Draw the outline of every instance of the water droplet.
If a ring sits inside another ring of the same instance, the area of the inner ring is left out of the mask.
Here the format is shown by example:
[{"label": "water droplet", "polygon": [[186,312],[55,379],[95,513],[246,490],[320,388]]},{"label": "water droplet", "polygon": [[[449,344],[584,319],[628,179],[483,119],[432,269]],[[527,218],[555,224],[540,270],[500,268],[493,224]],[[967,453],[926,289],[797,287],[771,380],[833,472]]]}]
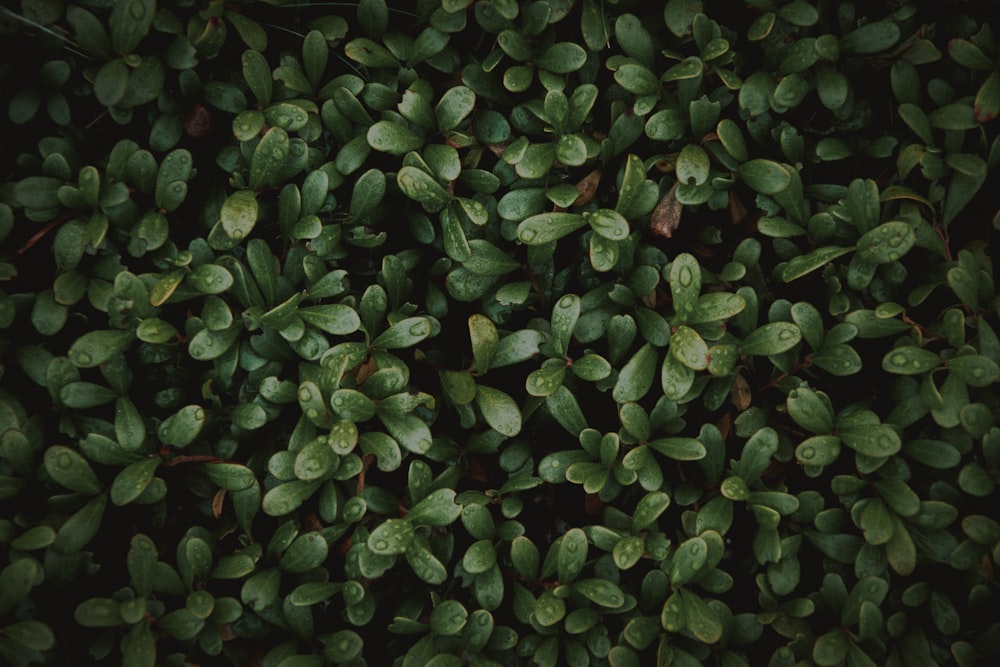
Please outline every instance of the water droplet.
[{"label": "water droplet", "polygon": [[305,402],[312,401],[313,397],[311,390],[308,388],[301,388],[298,393],[298,397],[300,401]]},{"label": "water droplet", "polygon": [[564,295],[559,302],[559,306],[562,308],[570,308],[574,301],[573,297],[570,295]]},{"label": "water droplet", "polygon": [[623,236],[625,232],[620,228],[616,228],[613,232],[614,236],[619,238]]},{"label": "water droplet", "polygon": [[779,340],[789,340],[795,337],[796,333],[794,330],[785,328],[781,330],[778,334]]},{"label": "water droplet", "polygon": [[212,347],[214,344],[214,339],[210,337],[209,337],[204,340],[204,346],[207,347]]},{"label": "water droplet", "polygon": [[377,540],[374,545],[377,551],[383,551],[389,548],[388,542],[384,540]]},{"label": "water droplet", "polygon": [[521,231],[520,236],[521,239],[526,242],[531,242],[536,236],[536,230],[529,228]]},{"label": "water droplet", "polygon": [[334,407],[342,407],[344,403],[344,399],[340,396],[336,396],[338,397],[334,397],[332,403]]},{"label": "water droplet", "polygon": [[879,449],[889,451],[893,446],[893,439],[889,435],[883,434],[877,437],[876,442],[879,448]]},{"label": "water droplet", "polygon": [[681,269],[678,275],[678,279],[681,285],[686,287],[691,285],[693,280],[692,272],[689,267],[685,266],[681,268]]},{"label": "water droplet", "polygon": [[986,375],[986,371],[984,368],[977,366],[972,369],[972,374],[975,378],[980,379],[984,378]]},{"label": "water droplet", "polygon": [[67,452],[63,452],[58,455],[56,462],[58,467],[67,470],[72,467],[72,458]]},{"label": "water droplet", "polygon": [[319,414],[318,410],[314,408],[309,408],[306,412],[307,417],[311,418],[309,419],[314,419],[318,418]]},{"label": "water droplet", "polygon": [[810,459],[815,457],[816,452],[813,447],[804,447],[800,453],[800,457],[804,459]]},{"label": "water droplet", "polygon": [[76,356],[76,361],[78,365],[86,366],[92,363],[92,359],[90,355],[85,353],[78,353]]},{"label": "water droplet", "polygon": [[429,334],[431,330],[430,322],[426,320],[423,320],[413,325],[409,328],[409,333],[414,336],[425,336]]},{"label": "water droplet", "polygon": [[891,261],[895,261],[899,258],[899,254],[896,252],[891,252],[887,255]]},{"label": "water droplet", "polygon": [[285,152],[280,149],[274,149],[272,152],[273,159],[278,160],[284,160],[286,156]]},{"label": "water droplet", "polygon": [[700,554],[701,550],[701,545],[697,543],[693,543],[695,544],[692,544],[690,550],[692,555],[696,555]]},{"label": "water droplet", "polygon": [[908,363],[908,358],[906,354],[900,352],[890,356],[890,364],[897,366],[904,366]]},{"label": "water droplet", "polygon": [[130,2],[129,13],[133,20],[138,21],[142,20],[145,15],[145,9],[142,2],[136,1],[131,3]]}]

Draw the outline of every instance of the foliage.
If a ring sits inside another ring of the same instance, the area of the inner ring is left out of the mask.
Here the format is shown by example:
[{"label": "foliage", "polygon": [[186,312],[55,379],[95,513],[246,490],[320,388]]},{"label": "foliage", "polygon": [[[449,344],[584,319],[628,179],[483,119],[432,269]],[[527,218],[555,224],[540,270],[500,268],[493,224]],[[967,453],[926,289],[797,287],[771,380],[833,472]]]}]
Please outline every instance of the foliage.
[{"label": "foliage", "polygon": [[990,249],[1000,227],[996,204],[1000,70],[987,1],[716,0],[420,0],[404,10],[380,0],[345,3],[25,0],[0,14],[0,97],[5,103],[0,218],[0,661],[10,665],[59,664],[72,652],[100,664],[419,665],[883,665],[992,664],[1000,655],[994,567],[1000,563],[1000,301]]}]

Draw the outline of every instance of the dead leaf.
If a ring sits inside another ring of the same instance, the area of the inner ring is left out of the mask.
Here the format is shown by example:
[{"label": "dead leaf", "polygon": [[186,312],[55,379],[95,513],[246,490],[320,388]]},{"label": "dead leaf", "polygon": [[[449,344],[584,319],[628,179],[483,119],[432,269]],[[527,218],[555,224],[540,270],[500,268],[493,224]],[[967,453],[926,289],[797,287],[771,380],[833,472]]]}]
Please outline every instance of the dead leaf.
[{"label": "dead leaf", "polygon": [[226,490],[221,488],[220,488],[214,496],[212,502],[212,511],[214,519],[219,519],[222,515],[224,499],[226,495]]},{"label": "dead leaf", "polygon": [[729,197],[729,207],[732,224],[739,224],[745,219],[748,214],[748,211],[736,193],[730,190]]},{"label": "dead leaf", "polygon": [[588,174],[575,185],[580,194],[571,206],[581,206],[590,202],[595,195],[601,178],[601,171],[595,169]]},{"label": "dead leaf", "polygon": [[363,384],[374,372],[378,370],[378,365],[374,357],[369,357],[366,361],[358,365],[355,370],[355,380],[358,385]]},{"label": "dead leaf", "polygon": [[683,206],[676,198],[677,183],[675,183],[657,205],[650,216],[650,228],[653,233],[664,238],[671,238],[679,226],[680,221],[683,210]]},{"label": "dead leaf", "polygon": [[748,383],[744,377],[740,374],[735,374],[730,391],[732,405],[740,412],[746,410],[752,402],[752,394]]}]

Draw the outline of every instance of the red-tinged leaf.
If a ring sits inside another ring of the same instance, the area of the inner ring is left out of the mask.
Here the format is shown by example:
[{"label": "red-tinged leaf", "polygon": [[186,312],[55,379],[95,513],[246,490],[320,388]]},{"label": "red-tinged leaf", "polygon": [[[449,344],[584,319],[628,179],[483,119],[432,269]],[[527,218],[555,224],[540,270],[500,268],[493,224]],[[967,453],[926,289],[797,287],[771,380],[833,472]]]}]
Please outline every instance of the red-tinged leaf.
[{"label": "red-tinged leaf", "polygon": [[670,239],[679,226],[683,211],[683,205],[676,199],[676,182],[664,196],[654,209],[650,218],[650,229],[656,235]]}]

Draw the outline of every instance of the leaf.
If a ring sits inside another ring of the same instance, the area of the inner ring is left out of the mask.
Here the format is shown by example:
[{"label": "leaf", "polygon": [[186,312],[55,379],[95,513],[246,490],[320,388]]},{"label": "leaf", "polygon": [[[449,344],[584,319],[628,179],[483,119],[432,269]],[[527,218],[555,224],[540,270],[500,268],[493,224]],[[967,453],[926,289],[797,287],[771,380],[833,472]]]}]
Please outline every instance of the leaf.
[{"label": "leaf", "polygon": [[650,219],[650,228],[653,233],[664,238],[672,238],[674,232],[678,229],[683,211],[683,206],[676,198],[677,183],[674,183],[668,191],[662,198],[652,212]]},{"label": "leaf", "polygon": [[67,355],[75,367],[82,368],[95,368],[105,363],[115,354],[125,349],[132,340],[132,334],[126,331],[104,330],[97,330],[86,333],[76,340],[70,348]]},{"label": "leaf", "polygon": [[540,68],[556,74],[568,74],[579,70],[587,60],[587,51],[574,42],[557,42],[548,48],[542,56],[536,60],[536,65]]},{"label": "leaf", "polygon": [[993,72],[980,87],[977,93],[974,103],[974,113],[977,121],[981,123],[987,123],[995,119],[1000,113],[1000,72]]},{"label": "leaf", "polygon": [[344,45],[344,52],[347,57],[368,67],[377,68],[398,68],[400,63],[391,52],[381,45],[368,38],[357,38]]},{"label": "leaf", "polygon": [[809,388],[801,387],[790,392],[787,401],[788,413],[798,425],[813,433],[820,434],[832,433],[834,426],[834,415],[831,402],[825,393],[815,391]]},{"label": "leaf", "polygon": [[155,472],[160,463],[160,458],[150,458],[130,464],[123,469],[116,477],[111,486],[110,493],[110,499],[116,506],[122,506],[131,503],[143,493],[152,481]]},{"label": "leaf", "polygon": [[285,551],[278,564],[282,570],[294,573],[305,573],[321,565],[326,560],[328,553],[328,546],[326,541],[320,533],[313,531],[299,535]]},{"label": "leaf", "polygon": [[429,211],[439,210],[448,204],[453,198],[440,184],[436,179],[420,169],[410,166],[403,166],[397,174],[397,183],[400,189],[406,196],[419,202]]},{"label": "leaf", "polygon": [[842,428],[837,432],[842,442],[861,454],[874,457],[885,457],[890,456],[898,452],[902,445],[899,435],[889,426],[880,424],[876,426],[859,426]]},{"label": "leaf", "polygon": [[824,246],[813,251],[807,255],[797,255],[788,261],[781,273],[781,279],[788,283],[813,271],[852,251],[853,247],[848,248],[835,246]]},{"label": "leaf", "polygon": [[996,65],[978,46],[967,40],[963,39],[953,39],[948,42],[948,54],[953,60],[964,67],[975,70],[982,71],[995,71]]},{"label": "leaf", "polygon": [[261,106],[265,106],[270,103],[272,94],[272,79],[270,67],[262,54],[256,50],[245,50],[242,56],[242,69],[245,81]]},{"label": "leaf", "polygon": [[651,344],[645,343],[632,357],[621,370],[617,381],[612,392],[613,399],[619,403],[636,402],[646,395],[652,386],[654,380],[657,355],[656,350]]},{"label": "leaf", "polygon": [[399,349],[411,347],[424,340],[432,334],[433,328],[432,320],[423,316],[404,319],[391,326],[374,339],[371,344],[374,347],[384,349]]},{"label": "leaf", "polygon": [[708,547],[704,540],[697,537],[683,541],[673,553],[670,560],[669,578],[672,587],[676,588],[682,586],[695,578],[706,563],[708,554]]},{"label": "leaf", "polygon": [[618,585],[606,579],[590,578],[573,583],[573,590],[597,605],[609,609],[618,609],[624,605],[626,598],[624,593]]},{"label": "leaf", "polygon": [[476,104],[476,93],[468,87],[459,85],[449,88],[442,96],[435,108],[435,115],[439,132],[445,132],[454,130],[471,114]]},{"label": "leaf", "polygon": [[861,26],[841,38],[839,44],[841,53],[847,55],[866,55],[878,53],[892,47],[899,40],[900,31],[897,25],[888,21],[875,21]]},{"label": "leaf", "polygon": [[902,346],[894,349],[885,354],[882,361],[882,367],[886,372],[902,375],[920,374],[938,367],[941,363],[940,357],[932,351],[914,346]]},{"label": "leaf", "polygon": [[456,503],[456,492],[451,489],[437,489],[426,496],[409,510],[406,516],[406,521],[416,525],[424,525],[441,527],[450,525],[460,517],[462,510],[462,506]]},{"label": "leaf", "polygon": [[898,260],[910,250],[916,241],[914,231],[908,223],[901,221],[891,221],[880,225],[862,235],[857,244],[857,255],[865,261],[877,264],[882,264]]},{"label": "leaf", "polygon": [[669,0],[664,7],[664,20],[669,30],[677,37],[683,37],[691,33],[692,24],[696,16],[702,12],[702,4],[701,0]]},{"label": "leaf", "polygon": [[615,241],[620,241],[626,238],[629,233],[629,226],[628,222],[621,214],[614,210],[610,209],[599,209],[592,213],[584,213],[583,216],[595,232],[605,238]]},{"label": "leaf", "polygon": [[307,323],[327,333],[338,336],[344,336],[356,332],[361,326],[360,317],[352,307],[342,304],[323,305],[302,307],[297,310],[298,315]]},{"label": "leaf", "polygon": [[[676,172],[678,183],[686,185],[701,185],[706,182],[710,174],[710,161],[708,155],[702,147],[696,144],[686,144],[678,156],[676,163]],[[755,162],[767,162],[762,160],[756,160],[741,166],[740,173],[749,184],[756,189],[763,182],[762,177],[752,176],[748,180],[743,168]],[[747,168],[747,173],[758,174],[760,170],[758,165]],[[784,186],[775,189],[775,193],[787,187],[787,181]],[[787,178],[787,173],[781,168],[781,174]]]},{"label": "leaf", "polygon": [[529,245],[541,245],[561,238],[573,232],[587,224],[587,218],[579,214],[555,212],[534,215],[520,222],[517,228],[517,236],[520,241]]},{"label": "leaf", "polygon": [[385,120],[381,120],[372,125],[367,132],[367,143],[375,150],[399,156],[418,149],[424,145],[424,138],[401,124]]},{"label": "leaf", "polygon": [[747,355],[764,356],[777,355],[790,349],[801,341],[801,333],[797,325],[787,322],[773,322],[759,327],[749,334],[740,344],[740,352]]},{"label": "leaf", "polygon": [[103,487],[87,461],[81,455],[65,446],[56,445],[48,448],[45,453],[44,462],[46,472],[58,483],[70,490],[89,495],[96,495],[102,492]]},{"label": "leaf", "polygon": [[476,402],[487,424],[496,431],[508,437],[513,437],[520,433],[522,425],[522,419],[520,410],[515,401],[507,394],[499,390],[490,387],[479,385],[476,395]]},{"label": "leaf", "polygon": [[[291,144],[287,132],[279,127],[271,127],[264,135],[256,147],[252,157],[249,178],[249,190],[257,190],[263,187],[277,184],[290,153]],[[249,203],[245,198],[239,201],[244,204],[243,212]],[[239,228],[238,224],[233,228]]]},{"label": "leaf", "polygon": [[669,352],[678,361],[691,370],[705,370],[708,366],[708,346],[698,333],[692,328],[682,325],[676,329],[670,339]]},{"label": "leaf", "polygon": [[650,448],[654,449],[669,458],[679,461],[687,461],[700,460],[706,457],[707,451],[703,443],[696,439],[687,437],[669,437],[653,440],[647,443]]},{"label": "leaf", "polygon": [[762,194],[771,195],[777,194],[788,188],[791,183],[791,176],[786,168],[776,162],[764,159],[754,159],[740,165],[738,171],[740,176],[748,186]]},{"label": "leaf", "polygon": [[156,5],[155,0],[125,0],[114,4],[108,22],[112,47],[117,52],[124,55],[131,54],[136,48],[148,32],[153,22],[156,11]]},{"label": "leaf", "polygon": [[184,447],[193,442],[207,421],[207,415],[203,407],[196,405],[189,405],[181,408],[162,422],[158,429],[158,435],[163,444],[179,447]]}]

